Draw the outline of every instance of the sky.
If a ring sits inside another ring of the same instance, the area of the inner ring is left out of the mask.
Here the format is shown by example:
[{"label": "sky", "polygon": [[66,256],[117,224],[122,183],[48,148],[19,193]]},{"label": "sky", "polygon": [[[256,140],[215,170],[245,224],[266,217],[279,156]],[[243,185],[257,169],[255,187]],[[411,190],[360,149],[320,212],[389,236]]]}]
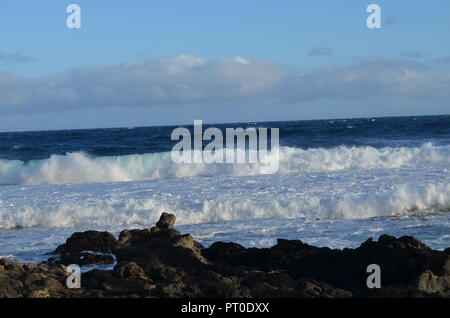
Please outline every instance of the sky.
[{"label": "sky", "polygon": [[[164,0],[107,1],[103,0],[41,1],[1,0],[0,12],[0,131],[63,129],[187,124],[198,118],[208,123],[386,116],[450,114],[450,60],[449,21],[450,2],[446,0],[423,1],[413,0],[332,1],[328,0],[239,0]],[[69,29],[66,24],[68,4],[77,3],[81,9],[81,29]],[[381,7],[381,29],[367,28],[367,6],[374,3]]]}]

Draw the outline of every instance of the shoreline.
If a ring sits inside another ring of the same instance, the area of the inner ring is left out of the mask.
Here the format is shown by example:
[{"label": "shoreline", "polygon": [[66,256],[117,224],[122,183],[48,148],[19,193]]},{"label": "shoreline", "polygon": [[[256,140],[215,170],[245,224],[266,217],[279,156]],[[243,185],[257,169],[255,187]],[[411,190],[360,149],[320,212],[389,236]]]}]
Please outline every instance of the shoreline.
[{"label": "shoreline", "polygon": [[[154,227],[145,229],[123,230],[117,240],[110,232],[88,231],[75,233],[54,251],[47,261],[40,264],[18,263],[0,258],[0,298],[51,298],[158,297],[167,298],[178,297],[201,298],[207,297],[222,298],[355,298],[378,297],[396,298],[411,297],[450,297],[450,247],[442,251],[434,250],[409,235],[399,238],[383,235],[376,241],[369,238],[357,248],[346,248],[342,250],[311,246],[299,240],[278,239],[277,244],[269,248],[246,248],[236,243],[219,241],[206,248],[194,240],[190,234],[183,234],[174,229],[175,215],[164,213]],[[82,266],[115,265],[112,270],[94,269],[81,273],[81,288],[70,289],[66,287],[67,267],[70,263]],[[367,269],[370,264],[379,264],[381,288],[368,288],[367,282],[370,274]]]}]

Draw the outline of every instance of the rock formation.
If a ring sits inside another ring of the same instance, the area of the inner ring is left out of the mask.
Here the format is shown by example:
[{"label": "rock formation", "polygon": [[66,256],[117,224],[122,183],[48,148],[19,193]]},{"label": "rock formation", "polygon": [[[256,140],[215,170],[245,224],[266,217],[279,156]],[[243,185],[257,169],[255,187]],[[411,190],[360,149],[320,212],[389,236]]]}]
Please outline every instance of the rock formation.
[{"label": "rock formation", "polygon": [[[339,250],[311,246],[299,240],[279,240],[272,248],[246,248],[236,243],[216,242],[206,249],[188,234],[182,234],[173,228],[176,219],[173,214],[163,213],[156,226],[149,229],[123,230],[117,239],[108,232],[89,231],[81,233],[75,233],[53,252],[48,261],[42,264],[22,264],[0,259],[0,297],[307,297],[345,298],[354,297],[450,297],[450,249],[443,251],[433,250],[412,237],[397,238],[384,235],[376,241],[369,239],[358,248]],[[86,265],[101,264],[115,265],[112,270],[94,269],[82,274],[81,289],[68,289],[65,284],[68,273],[65,266],[70,264]],[[378,264],[382,270],[382,289],[369,289],[366,284],[367,274],[366,269],[369,264]]]}]

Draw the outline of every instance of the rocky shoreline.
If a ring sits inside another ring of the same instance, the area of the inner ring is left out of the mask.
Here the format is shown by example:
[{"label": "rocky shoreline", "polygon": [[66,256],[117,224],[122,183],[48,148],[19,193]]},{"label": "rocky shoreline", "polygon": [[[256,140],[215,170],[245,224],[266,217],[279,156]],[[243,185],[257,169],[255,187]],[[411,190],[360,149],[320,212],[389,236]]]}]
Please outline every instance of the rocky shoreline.
[{"label": "rocky shoreline", "polygon": [[[175,215],[163,213],[156,226],[149,229],[123,230],[117,239],[108,232],[89,231],[81,233],[75,233],[53,252],[50,258],[42,264],[22,264],[0,258],[0,298],[47,298],[160,297],[197,297],[330,298],[391,297],[450,297],[450,248],[443,251],[434,250],[412,237],[395,238],[384,234],[375,241],[369,239],[356,249],[336,250],[311,246],[298,240],[280,240],[270,248],[247,248],[235,243],[216,242],[206,249],[188,234],[183,235],[173,228]],[[81,275],[81,288],[72,289],[66,288],[67,268],[69,264],[87,265],[114,264],[113,270],[93,269]],[[365,281],[369,275],[366,270],[369,264],[378,264],[381,269],[381,288],[369,289]]]}]

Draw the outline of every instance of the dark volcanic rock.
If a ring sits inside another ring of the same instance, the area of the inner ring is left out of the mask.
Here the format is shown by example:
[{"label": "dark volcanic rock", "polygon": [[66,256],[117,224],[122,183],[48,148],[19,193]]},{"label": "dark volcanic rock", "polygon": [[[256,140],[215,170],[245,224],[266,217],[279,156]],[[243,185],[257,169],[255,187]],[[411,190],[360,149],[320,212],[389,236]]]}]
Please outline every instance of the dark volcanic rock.
[{"label": "dark volcanic rock", "polygon": [[55,265],[62,264],[67,266],[72,264],[76,264],[80,266],[93,265],[103,265],[114,264],[115,259],[112,255],[106,254],[99,254],[91,252],[82,252],[80,253],[68,254],[64,254],[59,258],[50,258],[43,264],[51,265]]},{"label": "dark volcanic rock", "polygon": [[116,265],[113,271],[116,276],[121,279],[128,280],[148,280],[148,278],[145,273],[143,269],[135,263],[134,262],[130,262],[128,263],[121,263]]},{"label": "dark volcanic rock", "polygon": [[80,253],[84,251],[99,252],[104,253],[112,253],[115,249],[117,245],[117,241],[113,235],[109,232],[89,231],[85,232],[78,232],[74,233],[71,237],[66,240],[66,243],[61,245],[55,249],[56,250],[51,253],[64,255],[65,254],[75,254]]},{"label": "dark volcanic rock", "polygon": [[174,214],[169,214],[165,212],[163,212],[161,216],[159,221],[156,223],[156,227],[162,230],[167,230],[172,229],[174,224],[176,220],[176,218]]},{"label": "dark volcanic rock", "polygon": [[[336,250],[311,246],[298,240],[279,239],[272,248],[247,248],[235,243],[217,242],[205,249],[188,234],[183,235],[173,228],[175,215],[163,213],[156,226],[148,229],[122,230],[117,241],[109,232],[89,231],[72,235],[66,242],[54,251],[61,256],[51,258],[44,264],[20,264],[0,259],[0,297],[283,297],[322,298],[375,297],[450,297],[450,249],[443,251],[432,250],[420,241],[408,236],[397,238],[386,235],[381,236],[378,241],[368,240],[355,249]],[[117,262],[113,270],[93,270],[82,274],[81,289],[69,289],[64,286],[68,274],[63,264],[89,265],[94,264],[111,264]],[[381,266],[381,289],[368,289],[366,285],[368,274],[366,270],[371,263]]]},{"label": "dark volcanic rock", "polygon": [[[218,242],[213,244],[202,252],[206,259],[212,263],[222,273],[229,272],[229,267],[238,267],[248,270],[257,269],[263,271],[280,270],[287,271],[293,280],[308,277],[342,289],[352,290],[366,295],[368,290],[366,283],[368,275],[366,271],[369,264],[376,264],[381,267],[382,275],[382,286],[402,286],[404,292],[411,294],[410,286],[417,291],[427,292],[439,290],[441,295],[445,294],[445,287],[438,287],[443,285],[448,287],[447,278],[450,273],[450,265],[448,252],[434,251],[418,240],[407,236],[399,238],[383,235],[376,243],[370,239],[356,249],[333,250],[328,248],[319,248],[311,246],[300,241],[278,240],[278,244],[268,249],[245,248],[237,244]],[[420,283],[413,284],[423,272],[429,271],[442,278],[437,278],[427,275],[423,276]],[[370,291],[373,295],[376,291]]]},{"label": "dark volcanic rock", "polygon": [[61,297],[68,294],[68,290],[63,287],[67,274],[66,270],[64,266],[55,266],[51,267],[46,265],[26,264],[19,264],[4,259],[0,259],[0,297],[11,297],[18,298],[27,297],[31,298],[36,297]]},{"label": "dark volcanic rock", "polygon": [[153,271],[151,269],[169,267],[181,268],[186,271],[195,271],[200,269],[206,265],[207,261],[202,255],[200,250],[202,246],[193,240],[192,236],[188,234],[182,235],[171,227],[175,221],[175,216],[171,214],[163,213],[160,219],[157,223],[159,226],[150,229],[136,230],[125,230],[120,233],[119,239],[119,243],[115,251],[118,262],[134,262],[146,270]]},{"label": "dark volcanic rock", "polygon": [[407,285],[426,270],[430,270],[434,273],[443,274],[448,257],[445,253],[432,250],[422,243],[410,237],[395,238],[384,235],[376,242],[369,240],[356,249],[332,250],[323,249],[301,261],[292,263],[287,269],[296,277],[311,277],[328,283],[334,286],[351,290],[366,289],[367,265],[376,264],[382,268],[382,286],[400,284]]},{"label": "dark volcanic rock", "polygon": [[244,276],[242,283],[250,289],[250,294],[254,297],[287,298],[348,298],[352,296],[352,292],[334,288],[331,285],[308,278],[295,279],[286,272],[272,271],[274,272],[249,273]]},{"label": "dark volcanic rock", "polygon": [[286,269],[293,265],[322,250],[329,251],[331,249],[314,247],[297,240],[291,240],[277,239],[277,245],[270,248],[247,248],[235,243],[229,243],[219,242],[213,243],[209,248],[201,250],[203,254],[208,261],[224,266],[239,267],[243,267],[247,269],[257,269],[266,271],[275,270]]},{"label": "dark volcanic rock", "polygon": [[21,281],[17,280],[14,279],[5,275],[0,274],[0,298],[19,298],[23,297],[23,284]]},{"label": "dark volcanic rock", "polygon": [[414,283],[413,281],[412,287],[416,289],[423,294],[432,295],[439,297],[450,297],[450,275],[444,275],[440,276],[434,275],[434,273],[428,270],[424,271]]},{"label": "dark volcanic rock", "polygon": [[404,236],[397,239],[394,237],[387,235],[383,235],[379,237],[378,241],[378,245],[384,247],[386,247],[396,249],[405,249],[409,248],[418,249],[431,250],[430,248],[418,240],[417,241],[414,237],[408,236]]},{"label": "dark volcanic rock", "polygon": [[71,237],[66,240],[66,243],[59,246],[51,253],[54,254],[58,254],[60,258],[50,258],[45,264],[63,264],[65,265],[76,264],[80,266],[99,264],[114,264],[115,258],[110,254],[114,252],[117,246],[118,242],[112,234],[108,232],[90,231],[84,232],[76,232]]}]

